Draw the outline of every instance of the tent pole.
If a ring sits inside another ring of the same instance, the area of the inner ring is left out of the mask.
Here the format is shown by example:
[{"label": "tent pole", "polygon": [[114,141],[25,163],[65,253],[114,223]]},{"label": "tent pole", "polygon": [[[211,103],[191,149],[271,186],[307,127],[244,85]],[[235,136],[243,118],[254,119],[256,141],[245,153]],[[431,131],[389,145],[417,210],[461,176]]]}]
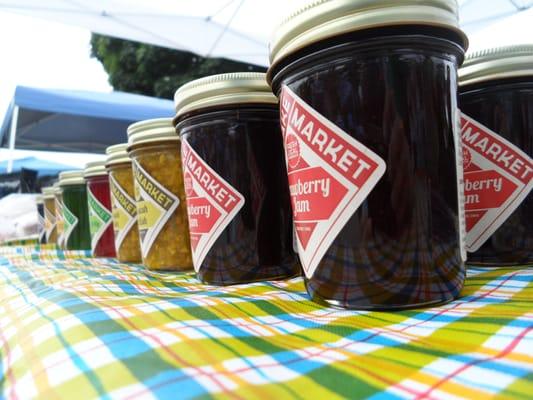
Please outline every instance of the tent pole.
[{"label": "tent pole", "polygon": [[7,173],[11,173],[13,168],[13,164],[15,145],[16,134],[18,119],[19,110],[19,106],[15,105],[13,111],[10,129],[9,144],[9,156],[7,168]]}]

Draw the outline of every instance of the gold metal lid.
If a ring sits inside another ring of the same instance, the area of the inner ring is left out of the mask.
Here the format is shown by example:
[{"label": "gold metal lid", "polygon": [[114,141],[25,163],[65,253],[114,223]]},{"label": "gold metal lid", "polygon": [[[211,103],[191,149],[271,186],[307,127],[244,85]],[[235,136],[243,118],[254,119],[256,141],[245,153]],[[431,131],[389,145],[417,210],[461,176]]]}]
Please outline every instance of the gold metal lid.
[{"label": "gold metal lid", "polygon": [[141,121],[130,125],[127,130],[128,138],[128,144],[127,151],[131,150],[133,145],[143,144],[166,141],[179,141],[179,137],[176,132],[171,118],[161,118],[157,119],[153,119]]},{"label": "gold metal lid", "polygon": [[54,197],[55,192],[56,188],[54,186],[50,186],[48,187],[43,187],[42,190],[43,197],[49,199]]},{"label": "gold metal lid", "polygon": [[83,177],[84,171],[82,170],[75,170],[73,171],[69,171],[61,172],[59,175],[59,186],[62,187],[62,186],[75,185],[85,184],[84,175]]},{"label": "gold metal lid", "polygon": [[527,45],[518,45],[487,49],[467,54],[465,61],[459,71],[459,84],[462,86],[497,79],[510,78],[528,76],[533,76],[533,44]]},{"label": "gold metal lid", "polygon": [[255,104],[259,103],[274,104],[278,104],[278,100],[273,94],[271,89],[266,80],[266,74],[255,72],[240,72],[215,75],[206,77],[192,81],[180,87],[175,93],[174,100],[177,118],[189,112],[219,106],[237,104]]},{"label": "gold metal lid", "polygon": [[100,161],[96,161],[87,163],[83,172],[84,178],[88,178],[92,177],[97,176],[107,175],[107,171],[105,167],[106,161],[107,160],[98,160]]},{"label": "gold metal lid", "polygon": [[347,33],[373,28],[408,25],[423,25],[440,27],[448,29],[458,34],[465,49],[468,45],[468,40],[464,32],[459,28],[458,7],[456,0],[316,0],[294,13],[282,22],[276,30],[270,43],[270,62],[273,67],[287,56],[305,47],[325,39]]},{"label": "gold metal lid", "polygon": [[106,167],[119,164],[127,163],[132,162],[128,155],[127,149],[128,147],[128,143],[122,143],[117,145],[109,146],[106,150],[107,159],[106,160]]},{"label": "gold metal lid", "polygon": [[53,184],[54,195],[61,194],[62,191],[59,180]]}]

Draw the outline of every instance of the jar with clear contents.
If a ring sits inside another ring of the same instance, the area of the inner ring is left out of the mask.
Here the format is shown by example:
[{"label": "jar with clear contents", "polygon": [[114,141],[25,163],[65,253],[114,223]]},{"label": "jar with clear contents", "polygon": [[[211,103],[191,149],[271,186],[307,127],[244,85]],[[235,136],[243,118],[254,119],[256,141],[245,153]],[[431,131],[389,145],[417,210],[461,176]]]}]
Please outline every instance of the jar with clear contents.
[{"label": "jar with clear contents", "polygon": [[42,189],[44,204],[45,231],[46,243],[53,244],[57,243],[57,230],[56,223],[55,204],[54,187],[46,187]]},{"label": "jar with clear contents", "polygon": [[173,127],[171,119],[157,119],[144,121],[131,125],[128,129],[129,145],[128,152],[132,162],[135,198],[137,206],[137,217],[143,262],[146,267],[152,270],[169,270],[186,271],[192,269],[192,260],[182,171],[179,139]]},{"label": "jar with clear contents", "polygon": [[137,213],[135,199],[133,175],[131,162],[126,151],[127,147],[127,143],[111,146],[105,151],[108,156],[106,166],[108,170],[110,182],[110,190],[112,202],[113,221],[115,236],[115,247],[117,255],[117,259],[121,262],[141,263],[142,260],[139,235],[137,223]]}]

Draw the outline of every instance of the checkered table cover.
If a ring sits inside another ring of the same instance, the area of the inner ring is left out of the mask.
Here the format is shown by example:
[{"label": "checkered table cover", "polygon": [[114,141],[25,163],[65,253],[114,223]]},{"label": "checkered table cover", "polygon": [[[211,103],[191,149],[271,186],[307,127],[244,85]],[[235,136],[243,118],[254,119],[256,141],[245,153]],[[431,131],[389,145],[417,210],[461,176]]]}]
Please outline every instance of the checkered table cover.
[{"label": "checkered table cover", "polygon": [[203,286],[192,274],[152,273],[137,265],[121,264],[111,259],[93,259],[83,252],[61,252],[53,248],[26,247],[0,248],[0,398],[13,399],[104,399],[198,398],[272,399],[293,398],[325,399],[346,398],[533,398],[533,268],[471,268],[460,299],[444,306],[400,312],[366,312],[342,311],[317,305],[308,299],[301,278],[228,287]]}]

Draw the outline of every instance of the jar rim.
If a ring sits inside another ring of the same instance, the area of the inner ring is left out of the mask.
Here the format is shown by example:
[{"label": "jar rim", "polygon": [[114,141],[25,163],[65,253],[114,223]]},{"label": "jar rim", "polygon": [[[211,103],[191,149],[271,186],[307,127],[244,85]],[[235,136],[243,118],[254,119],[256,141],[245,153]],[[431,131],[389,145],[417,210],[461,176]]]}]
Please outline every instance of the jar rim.
[{"label": "jar rim", "polygon": [[61,186],[74,185],[85,184],[84,175],[83,177],[84,171],[82,170],[74,170],[70,171],[65,171],[60,173],[59,175],[59,179],[58,186],[61,187]]},{"label": "jar rim", "polygon": [[100,160],[98,161],[90,162],[86,164],[83,174],[84,178],[88,178],[98,176],[102,176],[107,174],[105,167],[106,160]]},{"label": "jar rim", "polygon": [[175,92],[174,99],[176,114],[174,121],[185,114],[195,111],[212,108],[218,106],[225,106],[235,104],[245,104],[256,103],[277,104],[278,100],[274,95],[266,80],[266,74],[259,72],[237,72],[233,73],[219,74],[194,80],[182,86]]},{"label": "jar rim", "polygon": [[459,85],[462,86],[495,80],[520,77],[533,76],[533,45],[529,44],[518,45],[489,48],[470,53],[466,57],[462,67],[458,70],[459,80]]},{"label": "jar rim", "polygon": [[55,188],[52,186],[47,186],[49,187],[44,187],[41,189],[42,195],[46,197],[47,196],[53,196],[55,192]]},{"label": "jar rim", "polygon": [[127,130],[128,140],[127,152],[129,153],[134,145],[139,145],[141,144],[176,140],[179,141],[179,137],[176,132],[172,122],[172,118],[158,118],[156,119],[151,119],[140,121],[130,125]]},{"label": "jar rim", "polygon": [[315,43],[348,33],[376,28],[398,26],[421,25],[448,29],[459,36],[460,44],[465,50],[468,46],[468,40],[466,34],[459,28],[458,5],[456,0],[393,0],[318,0],[301,8],[292,14],[281,23],[275,31],[269,45],[271,66],[268,72],[268,80],[271,81],[272,68],[277,69],[277,65],[291,55]]},{"label": "jar rim", "polygon": [[128,155],[128,143],[121,143],[114,145],[110,146],[106,149],[106,153],[107,157],[106,160],[106,167],[113,165],[125,163],[129,163],[131,161]]}]

